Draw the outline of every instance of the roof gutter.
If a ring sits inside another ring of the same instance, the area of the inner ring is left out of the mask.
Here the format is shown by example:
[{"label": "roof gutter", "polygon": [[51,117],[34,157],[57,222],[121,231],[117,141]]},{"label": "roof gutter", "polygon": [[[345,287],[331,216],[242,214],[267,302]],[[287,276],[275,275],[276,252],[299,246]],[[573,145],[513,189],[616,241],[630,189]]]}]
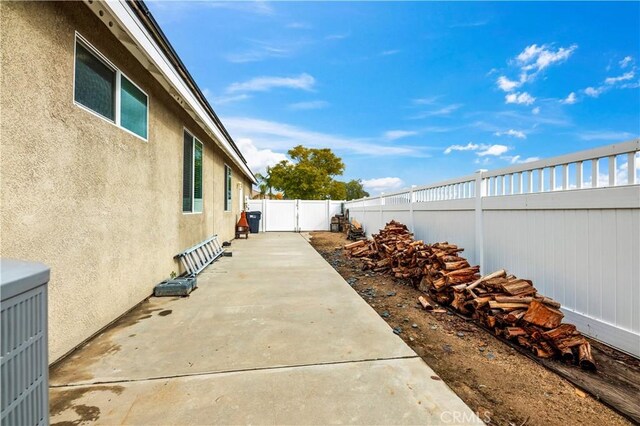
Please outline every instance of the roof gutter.
[{"label": "roof gutter", "polygon": [[158,72],[153,74],[161,73],[163,77],[176,92],[170,94],[184,107],[188,106],[197,115],[197,120],[236,163],[242,171],[253,183],[257,183],[255,176],[249,168],[246,160],[215,112],[162,31],[144,2],[140,0],[116,0],[99,3],[115,18],[144,55]]}]

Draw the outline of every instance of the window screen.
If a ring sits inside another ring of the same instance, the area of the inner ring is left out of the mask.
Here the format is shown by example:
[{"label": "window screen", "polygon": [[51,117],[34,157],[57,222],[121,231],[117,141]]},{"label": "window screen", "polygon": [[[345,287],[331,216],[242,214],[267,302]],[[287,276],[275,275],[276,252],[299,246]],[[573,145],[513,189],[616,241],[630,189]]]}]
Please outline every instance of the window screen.
[{"label": "window screen", "polygon": [[80,43],[76,43],[75,83],[74,94],[75,101],[103,116],[111,120],[115,120],[115,98],[114,93],[116,77],[116,71],[99,59]]},{"label": "window screen", "polygon": [[183,212],[192,212],[193,190],[193,137],[185,131],[184,136],[184,145],[183,168]]},{"label": "window screen", "polygon": [[194,191],[193,198],[194,196],[193,212],[202,212],[203,197],[202,178],[203,153],[202,144],[196,140],[194,144],[194,184],[193,182]]},{"label": "window screen", "polygon": [[232,193],[232,189],[231,185],[232,183],[231,173],[231,169],[230,167],[225,165],[225,210],[230,210],[231,208]]},{"label": "window screen", "polygon": [[121,76],[120,122],[121,126],[146,139],[147,137],[147,96],[130,81],[126,77]]}]

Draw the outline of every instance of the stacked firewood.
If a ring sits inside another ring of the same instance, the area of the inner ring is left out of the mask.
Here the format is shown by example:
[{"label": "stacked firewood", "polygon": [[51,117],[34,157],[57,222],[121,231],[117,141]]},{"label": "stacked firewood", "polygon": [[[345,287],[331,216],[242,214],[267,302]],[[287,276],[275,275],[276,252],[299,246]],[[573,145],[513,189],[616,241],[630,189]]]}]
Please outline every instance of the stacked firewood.
[{"label": "stacked firewood", "polygon": [[396,278],[408,279],[420,290],[431,295],[426,299],[422,296],[420,303],[431,308],[432,299],[441,304],[450,306],[461,314],[471,317],[499,335],[511,340],[531,350],[536,356],[544,358],[556,357],[576,362],[585,369],[596,369],[588,341],[570,324],[562,324],[563,315],[559,303],[538,293],[531,281],[518,278],[501,270],[480,278],[478,266],[472,266],[459,254],[464,250],[447,242],[428,245],[419,240],[415,240],[405,225],[392,221],[369,241],[362,240],[345,246],[346,256],[360,258],[363,262],[363,270],[392,274]]},{"label": "stacked firewood", "polygon": [[366,235],[364,230],[361,224],[356,220],[352,219],[349,225],[347,232],[347,238],[350,240],[357,241],[366,240]]},{"label": "stacked firewood", "polygon": [[[536,356],[543,358],[557,357],[568,361],[577,362],[584,369],[596,369],[589,342],[576,329],[574,325],[561,323],[564,315],[560,310],[560,303],[537,292],[531,281],[518,278],[509,274],[504,270],[500,270],[471,282],[458,284],[446,287],[445,291],[451,299],[450,305],[459,312],[477,320],[497,334],[514,341],[520,345],[531,350]],[[440,292],[432,285],[430,289]]]}]

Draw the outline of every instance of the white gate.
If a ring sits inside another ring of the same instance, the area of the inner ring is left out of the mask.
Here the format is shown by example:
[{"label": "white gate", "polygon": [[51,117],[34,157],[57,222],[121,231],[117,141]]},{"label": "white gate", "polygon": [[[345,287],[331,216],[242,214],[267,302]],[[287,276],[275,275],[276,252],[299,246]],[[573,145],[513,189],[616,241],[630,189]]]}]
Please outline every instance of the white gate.
[{"label": "white gate", "polygon": [[260,228],[261,232],[289,231],[293,232],[330,230],[331,217],[337,214],[341,213],[343,201],[323,200],[249,200],[248,205],[249,211],[260,211],[262,215],[260,223]]}]

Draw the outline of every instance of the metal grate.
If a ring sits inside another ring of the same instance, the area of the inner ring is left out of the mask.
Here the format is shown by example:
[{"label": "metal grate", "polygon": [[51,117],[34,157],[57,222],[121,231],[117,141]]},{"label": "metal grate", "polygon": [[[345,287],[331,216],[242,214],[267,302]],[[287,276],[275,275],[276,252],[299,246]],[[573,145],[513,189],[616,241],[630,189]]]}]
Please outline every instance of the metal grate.
[{"label": "metal grate", "polygon": [[38,285],[29,284],[17,286],[15,281],[12,289],[5,285],[5,276],[10,275],[8,263],[4,259],[1,266],[3,275],[2,298],[0,312],[1,332],[0,346],[1,352],[0,362],[1,374],[1,425],[48,425],[48,358],[47,335],[47,290],[46,281]]}]

